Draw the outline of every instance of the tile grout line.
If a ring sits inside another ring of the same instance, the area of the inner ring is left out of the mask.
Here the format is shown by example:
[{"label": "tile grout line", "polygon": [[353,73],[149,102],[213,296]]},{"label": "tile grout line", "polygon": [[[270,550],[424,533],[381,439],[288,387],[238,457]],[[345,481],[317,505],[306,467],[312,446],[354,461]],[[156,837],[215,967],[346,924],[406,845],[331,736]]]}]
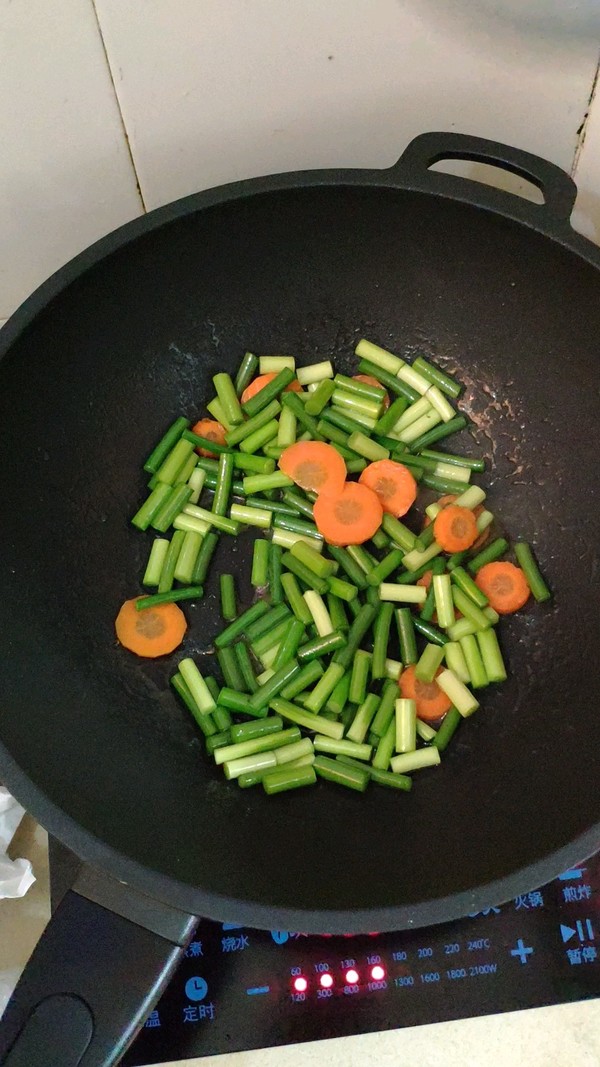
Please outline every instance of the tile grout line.
[{"label": "tile grout line", "polygon": [[592,107],[596,97],[599,86],[600,72],[600,57],[599,55],[595,70],[591,88],[582,122],[577,131],[577,141],[574,153],[571,169],[571,177],[574,177],[584,145]]},{"label": "tile grout line", "polygon": [[141,204],[142,210],[146,213],[147,209],[141,187],[140,181],[137,170],[120,100],[118,94],[106,45],[96,4],[96,0],[91,0],[91,4],[93,11],[109,76],[115,99],[119,115],[120,122],[125,140],[128,154],[133,171],[135,180],[137,193]]}]

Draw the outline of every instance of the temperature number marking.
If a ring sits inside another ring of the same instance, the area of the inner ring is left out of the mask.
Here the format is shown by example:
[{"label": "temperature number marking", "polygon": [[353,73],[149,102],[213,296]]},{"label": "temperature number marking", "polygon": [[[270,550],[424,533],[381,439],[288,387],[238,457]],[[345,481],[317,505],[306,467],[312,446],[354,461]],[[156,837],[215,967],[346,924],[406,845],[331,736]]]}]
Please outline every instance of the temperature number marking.
[{"label": "temperature number marking", "polygon": [[445,944],[444,951],[446,955],[454,954],[460,952],[460,947],[459,943],[453,943],[449,944]]},{"label": "temperature number marking", "polygon": [[418,957],[419,959],[431,957],[433,956],[433,948],[429,947],[418,948]]},{"label": "temperature number marking", "polygon": [[353,959],[346,959],[342,960],[340,965],[343,970],[347,970],[350,969],[355,968],[357,962]]},{"label": "temperature number marking", "polygon": [[393,953],[393,960],[397,962],[403,962],[407,960],[407,951],[397,951]]},{"label": "temperature number marking", "polygon": [[490,938],[481,939],[473,940],[468,942],[468,951],[474,951],[489,950],[491,946]]},{"label": "temperature number marking", "polygon": [[330,968],[328,962],[321,962],[314,964],[314,970],[318,973],[324,973],[329,972]]}]

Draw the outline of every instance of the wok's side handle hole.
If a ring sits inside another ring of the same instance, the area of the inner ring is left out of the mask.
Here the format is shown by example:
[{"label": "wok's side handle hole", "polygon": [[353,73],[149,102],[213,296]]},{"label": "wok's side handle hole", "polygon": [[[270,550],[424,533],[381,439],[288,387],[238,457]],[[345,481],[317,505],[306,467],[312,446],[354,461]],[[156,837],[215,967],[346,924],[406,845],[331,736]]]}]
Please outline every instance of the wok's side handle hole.
[{"label": "wok's side handle hole", "polygon": [[491,164],[458,159],[442,159],[428,167],[428,170],[452,175],[468,179],[521,197],[535,204],[542,205],[546,202],[541,188],[522,176],[513,173],[502,167]]}]

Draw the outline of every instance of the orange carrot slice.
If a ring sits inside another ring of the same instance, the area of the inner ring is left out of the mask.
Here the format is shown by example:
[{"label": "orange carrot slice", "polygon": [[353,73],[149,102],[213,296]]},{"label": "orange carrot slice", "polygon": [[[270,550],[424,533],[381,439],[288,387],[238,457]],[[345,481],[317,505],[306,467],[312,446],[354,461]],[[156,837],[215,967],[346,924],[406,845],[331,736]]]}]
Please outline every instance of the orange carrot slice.
[{"label": "orange carrot slice", "polygon": [[321,494],[314,505],[313,514],[318,529],[328,543],[337,546],[344,546],[362,543],[372,537],[381,524],[383,510],[377,495],[365,485],[354,482],[347,482],[339,494]]},{"label": "orange carrot slice", "polygon": [[[271,382],[276,376],[276,372],[269,372],[255,378],[246,388],[243,392],[240,399],[240,403],[244,403],[253,397],[263,388]],[[301,392],[303,388],[295,378],[283,391],[288,391]]]},{"label": "orange carrot slice", "polygon": [[520,568],[507,561],[497,561],[484,565],[475,576],[475,583],[488,598],[490,606],[500,614],[508,614],[518,611],[527,601],[530,594],[530,589],[524,574]]},{"label": "orange carrot slice", "polygon": [[[487,527],[483,532],[479,534],[477,539],[471,547],[477,551],[482,547],[489,538],[492,527]],[[439,498],[436,503],[443,508],[452,503],[457,499],[457,494],[446,494]],[[483,505],[478,505],[473,509],[473,513],[477,519],[481,513],[485,510]],[[425,527],[430,525],[431,519],[426,515],[424,522]]]},{"label": "orange carrot slice", "polygon": [[286,448],[279,458],[278,464],[281,470],[297,484],[306,490],[314,491],[318,494],[328,493],[339,494],[344,486],[346,475],[346,468],[343,459],[331,445],[316,441],[297,442],[297,443]]},{"label": "orange carrot slice", "polygon": [[[207,418],[203,418],[196,423],[192,428],[192,432],[209,440],[213,441],[217,444],[225,446],[226,442],[225,436],[226,432],[225,428],[217,421]],[[217,458],[217,454],[202,447],[197,447],[196,450],[200,455],[210,458]]]},{"label": "orange carrot slice", "polygon": [[417,484],[411,472],[402,464],[389,459],[375,461],[368,465],[361,473],[359,479],[360,483],[369,487],[377,496],[384,511],[398,518],[405,515],[416,499],[417,493]]},{"label": "orange carrot slice", "polygon": [[[444,716],[451,707],[451,701],[440,688],[435,680],[429,683],[420,681],[415,675],[415,666],[410,664],[401,674],[399,680],[399,686],[402,697],[415,700],[416,704],[417,717],[426,722],[435,722]],[[441,673],[441,666],[436,673],[436,676]]]},{"label": "orange carrot slice", "polygon": [[434,520],[434,531],[435,539],[444,551],[451,553],[463,551],[471,547],[477,539],[478,533],[475,515],[470,509],[451,504],[441,510]]},{"label": "orange carrot slice", "polygon": [[137,597],[124,602],[116,618],[115,627],[118,640],[125,648],[141,657],[154,658],[169,654],[181,644],[187,628],[185,616],[179,607],[174,603],[166,603],[138,612],[135,607]]}]

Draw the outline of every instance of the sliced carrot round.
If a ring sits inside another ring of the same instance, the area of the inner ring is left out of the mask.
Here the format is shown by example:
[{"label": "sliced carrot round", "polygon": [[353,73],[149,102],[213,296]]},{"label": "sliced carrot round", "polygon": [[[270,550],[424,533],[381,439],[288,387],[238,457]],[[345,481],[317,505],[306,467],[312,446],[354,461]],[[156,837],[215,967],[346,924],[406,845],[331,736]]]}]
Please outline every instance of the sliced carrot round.
[{"label": "sliced carrot round", "polygon": [[344,486],[346,475],[345,463],[339,453],[330,445],[324,442],[308,441],[297,443],[286,448],[278,460],[279,468],[298,485],[305,489],[319,494],[328,493],[339,494]]},{"label": "sliced carrot round", "polygon": [[[380,381],[377,380],[374,376],[366,374],[357,374],[352,376],[354,380],[361,382],[364,384],[379,388],[383,388]],[[386,390],[383,402],[383,411],[386,411],[390,405],[390,397]]]},{"label": "sliced carrot round", "polygon": [[354,482],[347,482],[339,494],[321,494],[314,505],[313,514],[318,529],[328,543],[337,546],[344,546],[362,543],[372,537],[381,524],[383,510],[377,495],[365,485]]},{"label": "sliced carrot round", "polygon": [[472,546],[477,539],[478,533],[475,515],[472,510],[451,504],[441,510],[434,520],[434,538],[444,551],[452,553],[464,551]]},{"label": "sliced carrot round", "polygon": [[[258,393],[276,377],[276,372],[270,372],[258,376],[249,384],[243,392],[240,399],[242,404],[246,402]],[[286,391],[302,392],[302,387],[296,378],[283,390]]]},{"label": "sliced carrot round", "polygon": [[121,607],[115,622],[115,627],[118,640],[125,648],[141,657],[154,658],[169,654],[181,644],[187,628],[185,616],[179,607],[174,603],[165,603],[143,611],[136,611],[136,598],[125,601]]},{"label": "sliced carrot round", "polygon": [[507,561],[496,561],[485,565],[480,569],[475,577],[475,582],[480,589],[488,598],[490,606],[500,614],[508,614],[518,611],[527,601],[530,594],[530,589],[524,574],[520,568]]},{"label": "sliced carrot round", "polygon": [[[409,665],[401,674],[399,680],[399,686],[402,697],[415,700],[416,704],[417,718],[427,722],[435,722],[444,716],[451,707],[451,702],[435,681],[429,682],[423,682],[415,677],[415,665]],[[437,677],[441,672],[441,666],[436,673]]]},{"label": "sliced carrot round", "polygon": [[[196,423],[192,428],[192,432],[209,440],[213,441],[217,444],[225,446],[226,442],[225,436],[226,432],[225,428],[217,421],[207,418],[203,418]],[[202,447],[197,447],[196,451],[202,456],[210,458],[217,458],[217,454],[209,450]]]},{"label": "sliced carrot round", "polygon": [[[483,532],[478,535],[477,539],[471,547],[477,551],[483,546],[490,536],[491,527],[487,527]],[[436,503],[443,508],[452,503],[457,499],[457,494],[446,494],[439,498]],[[483,505],[477,505],[473,510],[476,520],[485,509]],[[426,515],[424,522],[425,527],[430,525],[431,519]]]},{"label": "sliced carrot round", "polygon": [[377,496],[384,511],[398,518],[405,515],[416,499],[417,493],[417,484],[411,472],[402,464],[392,460],[386,459],[376,461],[368,465],[361,473],[359,479],[360,483],[369,487]]}]

